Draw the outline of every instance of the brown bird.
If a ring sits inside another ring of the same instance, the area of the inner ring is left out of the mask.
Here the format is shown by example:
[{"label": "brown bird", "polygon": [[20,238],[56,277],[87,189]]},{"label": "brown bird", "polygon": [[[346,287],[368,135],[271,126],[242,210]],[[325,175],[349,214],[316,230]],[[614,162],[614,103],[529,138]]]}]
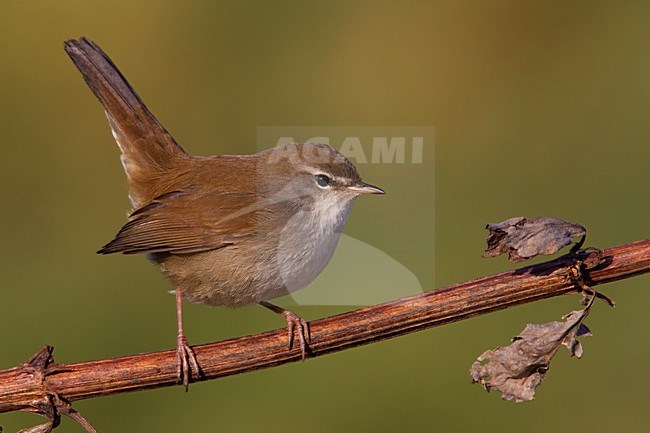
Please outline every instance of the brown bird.
[{"label": "brown bird", "polygon": [[310,338],[307,323],[297,315],[266,301],[305,287],[323,270],[333,254],[355,198],[363,193],[384,194],[380,188],[362,182],[355,166],[341,154],[327,145],[315,143],[291,143],[250,155],[228,155],[204,157],[188,155],[150,112],[107,55],[92,41],[82,38],[65,42],[66,51],[105,110],[114,137],[121,151],[121,160],[128,179],[129,196],[134,210],[115,238],[101,249],[99,253],[144,254],[161,269],[175,289],[178,331],[177,340],[178,376],[187,389],[192,371],[199,377],[200,367],[182,329],[182,299],[192,302],[233,307],[258,303],[284,317],[287,322],[290,351],[296,329],[303,359]]}]

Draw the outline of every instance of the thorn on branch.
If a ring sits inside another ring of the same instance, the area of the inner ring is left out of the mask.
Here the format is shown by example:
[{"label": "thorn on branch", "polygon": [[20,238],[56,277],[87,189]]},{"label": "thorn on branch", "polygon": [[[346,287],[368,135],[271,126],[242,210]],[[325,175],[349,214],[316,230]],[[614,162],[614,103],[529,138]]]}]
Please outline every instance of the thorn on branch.
[{"label": "thorn on branch", "polygon": [[45,379],[47,375],[60,370],[55,363],[52,355],[54,348],[51,346],[46,346],[38,352],[23,364],[24,368],[40,381],[43,395],[39,399],[32,401],[29,407],[23,410],[31,412],[46,418],[48,422],[26,429],[20,430],[19,433],[49,433],[60,424],[60,415],[62,414],[67,416],[79,423],[88,433],[97,433],[93,426],[78,412],[74,410],[69,402],[58,395],[59,394],[45,390]]},{"label": "thorn on branch", "polygon": [[603,294],[592,289],[587,283],[591,284],[588,276],[587,271],[596,267],[604,261],[602,250],[592,247],[583,250],[573,251],[568,255],[573,257],[573,263],[569,269],[569,276],[571,280],[577,287],[582,297],[581,302],[582,305],[587,305],[588,301],[588,295],[594,296],[602,300],[611,307],[615,307],[615,301]]}]

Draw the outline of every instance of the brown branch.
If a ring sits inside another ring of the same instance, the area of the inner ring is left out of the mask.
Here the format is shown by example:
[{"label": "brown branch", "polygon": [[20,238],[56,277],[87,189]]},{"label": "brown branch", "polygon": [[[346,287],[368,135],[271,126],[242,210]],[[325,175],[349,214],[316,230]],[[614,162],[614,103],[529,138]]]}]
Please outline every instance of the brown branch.
[{"label": "brown branch", "polygon": [[[650,272],[650,239],[603,250],[601,259],[596,259],[597,267],[583,271],[580,283],[575,278],[576,256],[564,256],[552,261],[470,281],[311,322],[310,327],[312,339],[308,353],[309,358],[468,318],[474,316],[546,298],[579,291],[583,280],[593,286]],[[24,364],[8,370],[0,371],[0,413],[16,410],[25,410],[38,413],[58,422],[58,413],[70,415],[69,402],[99,396],[166,386],[178,385],[175,350],[170,350],[102,360],[68,364],[55,364],[51,357],[52,348],[46,347]],[[205,376],[193,380],[208,380],[301,360],[300,349],[287,350],[287,337],[285,328],[259,334],[193,347]],[[582,263],[594,262],[594,258],[599,252],[583,252]]]}]

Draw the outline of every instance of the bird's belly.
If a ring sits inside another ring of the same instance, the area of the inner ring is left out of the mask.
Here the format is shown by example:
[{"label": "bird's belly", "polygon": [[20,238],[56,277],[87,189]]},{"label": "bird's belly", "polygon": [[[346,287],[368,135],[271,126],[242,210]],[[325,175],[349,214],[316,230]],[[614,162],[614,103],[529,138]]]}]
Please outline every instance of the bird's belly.
[{"label": "bird's belly", "polygon": [[331,258],[340,237],[340,233],[332,232],[316,235],[302,236],[298,244],[292,236],[279,238],[272,248],[258,248],[259,242],[253,242],[253,246],[244,244],[194,254],[157,256],[150,256],[151,260],[159,264],[161,270],[170,280],[175,289],[182,291],[183,298],[191,302],[235,307],[252,304],[282,296],[305,287],[315,279],[325,267]]},{"label": "bird's belly", "polygon": [[319,202],[311,211],[298,211],[278,230],[261,229],[256,236],[250,236],[235,244],[223,248],[192,254],[177,255],[171,254],[149,257],[159,264],[163,273],[167,275],[176,290],[181,290],[185,300],[212,305],[241,306],[260,302],[282,296],[305,287],[315,279],[329,262],[335,250],[351,207],[352,201],[342,203],[336,200],[332,202]]}]

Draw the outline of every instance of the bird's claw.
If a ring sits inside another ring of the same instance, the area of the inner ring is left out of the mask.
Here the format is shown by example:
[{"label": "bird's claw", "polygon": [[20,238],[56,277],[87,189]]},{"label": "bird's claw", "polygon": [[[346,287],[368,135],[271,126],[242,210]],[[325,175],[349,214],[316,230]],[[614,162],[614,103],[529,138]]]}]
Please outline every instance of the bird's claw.
[{"label": "bird's claw", "polygon": [[186,392],[188,391],[190,376],[191,376],[191,372],[193,369],[197,377],[200,373],[200,368],[194,352],[188,344],[186,337],[182,334],[177,337],[177,376],[179,381],[184,385]]},{"label": "bird's claw", "polygon": [[301,351],[301,357],[304,362],[306,355],[307,343],[311,343],[311,337],[308,322],[296,314],[290,311],[284,310],[282,315],[287,322],[288,340],[288,347],[290,351],[293,347],[294,337],[294,330],[296,330],[298,335],[298,339]]}]

